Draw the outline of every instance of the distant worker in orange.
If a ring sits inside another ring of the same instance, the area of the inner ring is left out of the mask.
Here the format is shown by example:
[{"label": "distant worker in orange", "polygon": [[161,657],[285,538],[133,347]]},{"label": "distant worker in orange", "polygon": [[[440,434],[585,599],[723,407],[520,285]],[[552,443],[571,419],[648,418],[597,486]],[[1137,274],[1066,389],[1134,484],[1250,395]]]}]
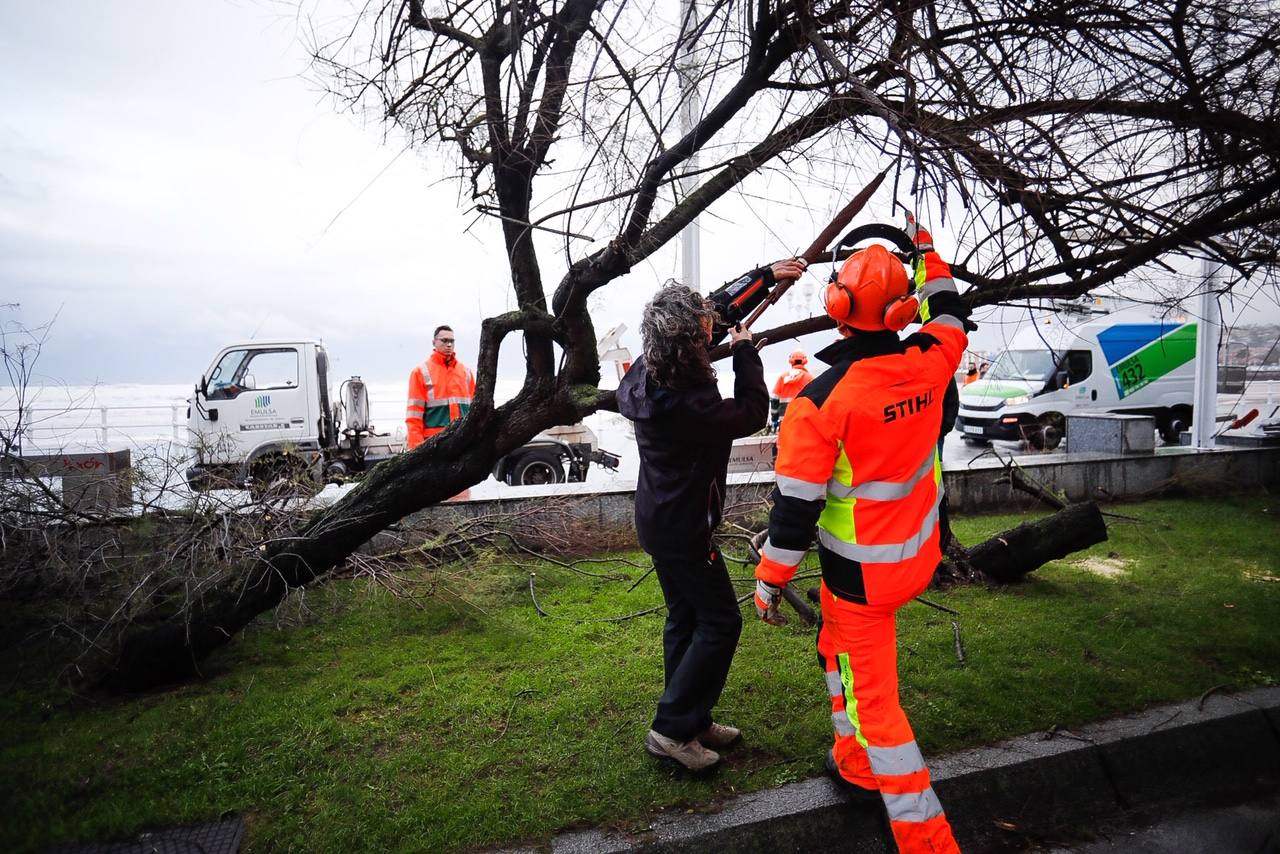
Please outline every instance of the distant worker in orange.
[{"label": "distant worker in orange", "polygon": [[[756,608],[761,620],[776,625],[786,620],[777,610],[782,587],[793,578],[817,530],[823,620],[817,641],[836,732],[827,768],[854,797],[883,801],[898,849],[905,854],[959,851],[899,698],[895,611],[926,588],[939,561],[943,489],[938,448],[944,400],[967,344],[968,307],[959,297],[948,266],[932,248],[930,235],[909,217],[907,232],[919,248],[914,281],[909,280],[903,263],[877,244],[852,254],[825,290],[825,307],[843,337],[816,356],[831,366],[794,399],[781,423],[771,518],[757,570]],[[919,317],[922,330],[901,339],[897,333]]]},{"label": "distant worker in orange", "polygon": [[971,360],[968,364],[963,384],[968,385],[975,382],[980,378],[977,363]]},{"label": "distant worker in orange", "polygon": [[[407,446],[410,451],[442,431],[452,422],[461,418],[470,409],[476,386],[473,373],[455,357],[455,334],[450,326],[442,325],[436,328],[433,337],[433,352],[424,362],[414,368],[410,373],[405,423],[407,427]],[[464,500],[469,497],[469,490],[465,490],[454,498]]]},{"label": "distant worker in orange", "polygon": [[814,377],[807,369],[808,356],[801,350],[797,349],[791,353],[788,360],[790,367],[780,375],[774,385],[771,400],[770,430],[775,433],[788,405]]}]

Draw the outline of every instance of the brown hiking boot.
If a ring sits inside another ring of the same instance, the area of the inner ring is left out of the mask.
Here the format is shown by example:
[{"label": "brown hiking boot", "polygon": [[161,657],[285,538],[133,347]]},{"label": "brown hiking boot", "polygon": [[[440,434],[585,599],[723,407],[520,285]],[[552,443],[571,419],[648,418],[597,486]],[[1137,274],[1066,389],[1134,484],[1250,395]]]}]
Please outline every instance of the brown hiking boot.
[{"label": "brown hiking boot", "polygon": [[723,749],[733,744],[741,738],[741,730],[735,727],[714,722],[696,738],[704,747],[715,749]]},{"label": "brown hiking boot", "polygon": [[647,752],[653,756],[676,761],[690,771],[701,771],[712,767],[720,762],[721,757],[715,752],[704,747],[697,738],[681,743],[650,730],[645,739],[644,746]]}]

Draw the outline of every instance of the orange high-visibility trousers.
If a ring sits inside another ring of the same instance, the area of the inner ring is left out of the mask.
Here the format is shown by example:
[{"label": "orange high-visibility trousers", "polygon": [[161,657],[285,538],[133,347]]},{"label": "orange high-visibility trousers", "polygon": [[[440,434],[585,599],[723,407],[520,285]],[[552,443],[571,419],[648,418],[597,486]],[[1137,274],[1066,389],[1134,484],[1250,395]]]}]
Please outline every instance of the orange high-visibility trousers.
[{"label": "orange high-visibility trousers", "polygon": [[832,755],[843,778],[859,787],[881,792],[897,847],[902,853],[960,852],[939,801],[930,785],[930,776],[899,700],[895,612],[903,602],[887,605],[862,605],[836,598],[824,584],[820,587],[823,619],[818,638],[818,652],[826,672],[826,683],[831,699],[835,742]]}]

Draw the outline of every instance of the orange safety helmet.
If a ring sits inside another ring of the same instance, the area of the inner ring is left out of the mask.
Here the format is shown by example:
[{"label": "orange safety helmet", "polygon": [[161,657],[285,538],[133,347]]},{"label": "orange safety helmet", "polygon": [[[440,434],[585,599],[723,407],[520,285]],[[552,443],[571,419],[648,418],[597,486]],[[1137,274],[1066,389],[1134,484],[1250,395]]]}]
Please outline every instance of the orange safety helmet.
[{"label": "orange safety helmet", "polygon": [[861,331],[901,330],[915,320],[919,312],[919,302],[914,292],[914,282],[909,278],[902,262],[884,247],[874,244],[852,254],[827,286],[824,295],[826,313],[839,323]]},{"label": "orange safety helmet", "polygon": [[806,354],[801,350],[798,349],[789,354],[788,361],[791,366],[801,366],[806,365],[808,360]]}]

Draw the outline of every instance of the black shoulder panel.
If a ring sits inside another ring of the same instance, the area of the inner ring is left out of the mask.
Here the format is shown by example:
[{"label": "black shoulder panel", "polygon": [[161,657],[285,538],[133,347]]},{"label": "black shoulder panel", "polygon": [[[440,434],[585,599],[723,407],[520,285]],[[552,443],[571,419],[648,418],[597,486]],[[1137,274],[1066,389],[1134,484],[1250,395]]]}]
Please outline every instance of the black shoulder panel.
[{"label": "black shoulder panel", "polygon": [[917,347],[922,351],[926,351],[935,345],[940,343],[933,335],[923,332],[916,332],[906,337],[903,341],[904,347]]},{"label": "black shoulder panel", "polygon": [[811,399],[816,407],[821,408],[838,383],[845,375],[852,363],[851,361],[843,361],[832,366],[810,381],[796,396]]}]

